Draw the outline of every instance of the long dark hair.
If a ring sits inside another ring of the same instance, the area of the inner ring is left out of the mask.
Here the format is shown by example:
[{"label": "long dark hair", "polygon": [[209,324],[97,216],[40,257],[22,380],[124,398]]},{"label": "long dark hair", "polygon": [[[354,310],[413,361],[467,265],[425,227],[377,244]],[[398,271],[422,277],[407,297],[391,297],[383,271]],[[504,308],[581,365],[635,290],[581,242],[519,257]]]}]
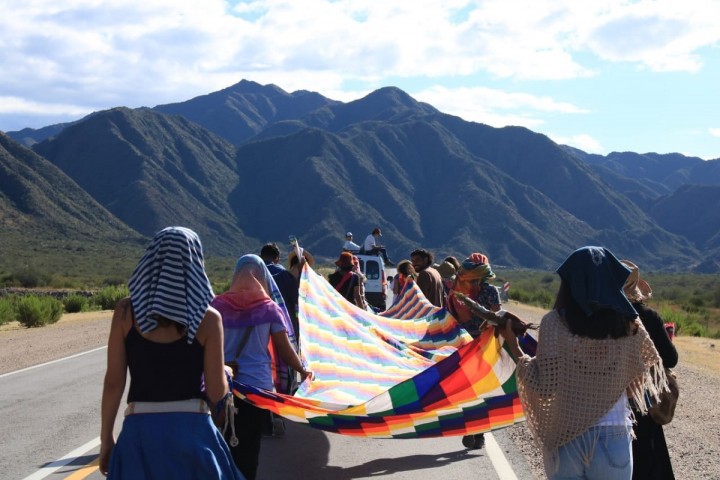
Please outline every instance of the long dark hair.
[{"label": "long dark hair", "polygon": [[185,335],[187,332],[187,327],[179,323],[161,316],[157,315],[158,316],[154,316],[158,323],[161,327],[165,327],[174,326],[178,334]]},{"label": "long dark hair", "polygon": [[560,312],[571,333],[577,335],[594,339],[619,338],[635,334],[637,329],[634,321],[635,317],[624,314],[612,309],[606,308],[599,309],[589,315],[584,312],[573,298],[569,287],[566,282],[561,279],[560,287],[555,302],[554,309]]}]

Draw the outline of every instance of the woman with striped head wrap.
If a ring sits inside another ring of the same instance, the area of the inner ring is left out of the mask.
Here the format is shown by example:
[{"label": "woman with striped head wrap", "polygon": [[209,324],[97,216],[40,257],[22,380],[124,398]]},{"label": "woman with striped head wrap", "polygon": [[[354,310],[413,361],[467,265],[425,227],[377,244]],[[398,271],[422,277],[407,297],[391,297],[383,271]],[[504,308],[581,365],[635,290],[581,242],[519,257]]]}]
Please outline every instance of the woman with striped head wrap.
[{"label": "woman with striped head wrap", "polygon": [[[263,260],[255,255],[243,255],[237,262],[229,290],[213,300],[212,305],[221,312],[225,335],[224,350],[225,362],[235,364],[234,381],[270,391],[274,388],[281,393],[290,393],[288,365],[300,374],[302,380],[312,375],[303,365],[294,348],[294,333],[290,318],[279,289]],[[268,412],[236,397],[234,401],[237,409],[229,436],[230,450],[237,466],[248,480],[252,480],[256,477],[263,425],[267,421]]]},{"label": "woman with striped head wrap", "polygon": [[[460,324],[474,338],[480,335],[483,319],[474,315],[470,309],[453,294],[457,291],[467,296],[484,307],[494,312],[500,311],[501,303],[498,290],[487,282],[496,276],[492,271],[487,257],[480,253],[473,253],[462,262],[455,276],[455,282],[448,295],[447,304],[448,310]],[[483,434],[464,436],[462,440],[464,446],[470,449],[478,449],[483,447],[485,442]]]},{"label": "woman with striped head wrap", "polygon": [[[119,301],[114,312],[108,344],[108,358],[101,407],[101,441],[99,467],[101,472],[111,478],[178,478],[239,479],[243,477],[234,464],[226,443],[212,422],[210,412],[216,411],[216,405],[223,405],[228,392],[223,363],[223,334],[220,313],[209,305],[214,294],[204,269],[202,246],[196,233],[184,227],[168,227],[155,235],[129,280],[130,297]],[[116,445],[113,434],[113,428],[126,381],[126,372],[129,368],[131,378],[126,416]]]}]

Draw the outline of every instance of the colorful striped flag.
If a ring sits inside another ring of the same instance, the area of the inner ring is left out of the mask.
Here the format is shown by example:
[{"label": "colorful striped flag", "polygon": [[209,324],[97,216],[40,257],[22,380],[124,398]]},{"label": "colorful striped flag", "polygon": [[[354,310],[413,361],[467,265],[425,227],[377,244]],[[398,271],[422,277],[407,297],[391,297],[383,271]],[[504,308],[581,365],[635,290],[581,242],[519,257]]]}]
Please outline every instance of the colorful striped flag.
[{"label": "colorful striped flag", "polygon": [[325,279],[306,266],[301,282],[300,297],[300,339],[303,356],[316,376],[315,381],[303,383],[295,396],[277,394],[234,382],[233,391],[238,396],[293,421],[302,422],[323,430],[349,435],[375,437],[417,438],[474,434],[510,425],[525,419],[517,394],[514,373],[515,364],[491,328],[474,341],[444,309],[433,307],[414,284],[403,292],[393,307],[382,315],[376,315],[359,309],[336,292]]}]

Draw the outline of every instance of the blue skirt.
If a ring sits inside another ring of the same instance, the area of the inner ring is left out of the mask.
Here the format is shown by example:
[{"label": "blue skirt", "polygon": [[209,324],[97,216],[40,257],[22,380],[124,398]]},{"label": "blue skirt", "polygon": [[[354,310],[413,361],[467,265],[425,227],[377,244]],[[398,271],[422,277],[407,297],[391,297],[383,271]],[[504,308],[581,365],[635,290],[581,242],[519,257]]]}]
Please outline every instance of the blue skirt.
[{"label": "blue skirt", "polygon": [[226,442],[211,420],[210,415],[199,413],[153,413],[130,415],[126,417],[116,445],[111,454],[108,479],[131,479],[135,480],[166,479],[230,479],[245,480],[235,465]]}]

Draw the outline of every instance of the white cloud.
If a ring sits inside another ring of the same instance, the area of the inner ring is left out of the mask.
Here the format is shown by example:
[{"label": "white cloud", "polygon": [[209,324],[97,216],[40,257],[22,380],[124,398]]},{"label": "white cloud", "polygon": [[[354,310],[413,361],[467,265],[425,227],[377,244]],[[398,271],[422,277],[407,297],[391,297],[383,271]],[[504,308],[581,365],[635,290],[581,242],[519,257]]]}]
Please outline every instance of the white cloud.
[{"label": "white cloud", "polygon": [[715,137],[720,137],[720,128],[709,128],[708,130],[710,134],[711,135]]},{"label": "white cloud", "polygon": [[636,62],[662,68],[698,68],[697,49],[717,42],[720,34],[713,23],[718,8],[712,0],[666,1],[629,2],[622,0],[580,2],[552,0],[489,0],[476,5],[466,0],[426,0],[410,2],[402,0],[303,0],[256,0],[230,5],[220,0],[127,0],[83,1],[25,0],[3,14],[2,27],[3,66],[15,65],[14,72],[25,77],[40,69],[40,78],[76,79],[83,85],[119,78],[115,88],[136,91],[143,81],[161,91],[170,87],[227,84],[227,76],[254,78],[266,71],[341,72],[346,79],[367,80],[385,76],[406,77],[468,76],[484,71],[503,78],[564,79],[593,74],[575,58],[576,53],[589,49],[609,60]]},{"label": "white cloud", "polygon": [[[447,113],[495,126],[518,125],[534,129],[550,125],[551,118],[586,113],[583,108],[548,96],[526,94],[521,91],[540,91],[544,82],[570,81],[577,78],[603,74],[604,62],[629,62],[645,70],[702,72],[704,51],[720,44],[720,31],[713,22],[720,17],[720,3],[715,0],[534,0],[416,0],[249,0],[243,1],[203,0],[23,0],[4,10],[0,18],[0,91],[7,101],[0,107],[3,117],[44,114],[74,119],[89,112],[121,105],[135,107],[182,101],[225,88],[244,78],[264,84],[273,83],[286,90],[311,89],[336,100],[351,101],[381,86],[396,85]],[[406,85],[451,84],[465,88],[434,87],[412,92]],[[485,78],[507,82],[503,90],[483,88]],[[593,149],[591,139],[578,137],[576,141],[589,143]]]},{"label": "white cloud", "polygon": [[568,78],[589,73],[575,62],[559,36],[566,36],[566,28],[549,27],[540,8],[516,21],[517,9],[506,9],[502,3],[489,2],[495,13],[484,7],[472,10],[467,0],[425,0],[417,2],[360,0],[320,1],[258,0],[237,4],[230,16],[231,6],[220,0],[128,0],[82,1],[26,0],[5,11],[0,21],[0,66],[3,72],[0,89],[5,95],[33,97],[37,102],[56,102],[59,96],[69,103],[81,102],[92,107],[123,105],[136,106],[175,101],[228,86],[244,78],[287,85],[300,83],[292,78],[305,78],[302,88],[320,90],[316,83],[322,86],[350,81],[372,83],[389,76],[396,78],[458,76],[489,72],[500,77],[535,78]]},{"label": "white cloud", "polygon": [[52,115],[61,115],[68,114],[78,116],[83,116],[93,112],[81,106],[64,104],[58,103],[54,104],[50,103],[39,103],[15,97],[6,97],[0,96],[0,114],[14,113],[31,116]]},{"label": "white cloud", "polygon": [[497,127],[501,127],[509,125],[522,126],[533,129],[545,123],[541,115],[551,113],[576,114],[586,113],[586,111],[570,103],[557,101],[547,96],[537,96],[524,93],[508,92],[482,87],[460,88],[448,88],[440,86],[434,86],[428,89],[410,94],[416,99],[430,104],[443,112],[458,116],[466,120],[475,121]]},{"label": "white cloud", "polygon": [[562,145],[568,145],[580,149],[587,153],[601,154],[605,154],[604,148],[598,140],[587,134],[580,134],[568,137],[559,135],[549,134],[547,135],[556,143]]},{"label": "white cloud", "polygon": [[720,3],[714,0],[691,0],[684,2],[678,2],[671,0],[641,0],[637,2],[628,2],[620,5],[595,18],[584,41],[591,50],[605,60],[632,62],[655,71],[679,71],[696,72],[702,68],[703,62],[699,52],[703,48],[716,46],[720,41],[720,31],[717,27],[715,19],[720,15]]}]

